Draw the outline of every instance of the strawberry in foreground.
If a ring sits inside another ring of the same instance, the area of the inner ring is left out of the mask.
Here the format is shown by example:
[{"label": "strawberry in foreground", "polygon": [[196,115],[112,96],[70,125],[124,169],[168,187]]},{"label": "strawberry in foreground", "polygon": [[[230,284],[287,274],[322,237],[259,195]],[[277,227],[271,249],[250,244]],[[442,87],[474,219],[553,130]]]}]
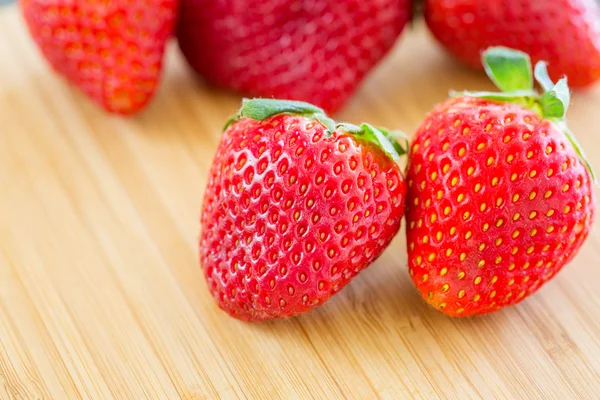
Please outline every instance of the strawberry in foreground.
[{"label": "strawberry in foreground", "polygon": [[404,211],[405,181],[396,161],[403,150],[388,131],[368,125],[336,124],[320,109],[308,103],[262,99],[246,100],[239,112],[228,124],[212,165],[203,205],[199,246],[200,258],[210,290],[221,308],[240,320],[264,320],[297,315],[324,303],[379,256],[399,230]]},{"label": "strawberry in foreground", "polygon": [[151,99],[157,87],[161,73],[165,44],[172,34],[177,8],[177,0],[152,0],[148,2],[132,2],[121,0],[100,3],[89,0],[66,1],[62,0],[20,0],[21,9],[30,33],[45,57],[55,70],[77,86],[94,101],[108,111],[121,114],[132,114],[141,110]]},{"label": "strawberry in foreground", "polygon": [[571,261],[588,236],[595,214],[595,201],[593,191],[593,173],[565,122],[565,113],[569,104],[569,92],[565,78],[555,85],[549,80],[544,62],[536,64],[535,77],[545,92],[541,94],[534,91],[530,59],[525,53],[505,48],[491,48],[484,53],[483,62],[490,77],[504,93],[483,92],[458,94],[431,111],[418,129],[411,147],[411,158],[406,178],[408,183],[407,208],[407,239],[410,275],[423,297],[431,305],[450,316],[467,316],[487,313],[519,302],[536,291]]},{"label": "strawberry in foreground", "polygon": [[490,46],[505,46],[523,51],[529,54],[535,62],[542,60],[547,61],[550,77],[555,80],[566,74],[571,87],[584,87],[590,85],[600,79],[600,4],[595,0],[455,0],[425,0],[425,18],[431,31],[440,43],[454,55],[471,66],[481,67],[480,53]]},{"label": "strawberry in foreground", "polygon": [[343,106],[369,71],[386,55],[411,17],[410,0],[325,0],[317,2],[298,0],[225,0],[217,1],[183,0],[177,31],[179,44],[190,65],[210,83],[243,92],[251,96],[281,98],[308,101],[332,113]]}]

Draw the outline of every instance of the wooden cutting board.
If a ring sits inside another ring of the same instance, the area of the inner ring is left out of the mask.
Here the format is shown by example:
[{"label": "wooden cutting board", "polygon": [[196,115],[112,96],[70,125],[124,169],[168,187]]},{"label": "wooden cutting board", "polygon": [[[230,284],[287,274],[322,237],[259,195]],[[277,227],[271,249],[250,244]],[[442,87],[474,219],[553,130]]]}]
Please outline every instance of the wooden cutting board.
[{"label": "wooden cutting board", "polygon": [[[539,293],[518,306],[484,317],[454,321],[427,307],[414,290],[407,273],[403,231],[381,258],[331,301],[311,313],[290,320],[249,325],[230,318],[216,307],[204,284],[196,253],[199,213],[208,168],[224,122],[239,106],[239,96],[206,87],[188,70],[175,46],[170,49],[164,82],[153,104],[142,115],[127,119],[106,115],[51,72],[32,44],[14,6],[0,11],[0,399],[261,399],[490,398],[597,399],[600,386],[600,234],[597,227],[577,259]],[[444,99],[450,88],[490,89],[486,78],[449,61],[420,24],[413,32],[406,32],[393,52],[368,79],[338,119],[373,123],[413,132],[428,109]],[[569,121],[596,166],[600,167],[600,89],[576,94]]]}]

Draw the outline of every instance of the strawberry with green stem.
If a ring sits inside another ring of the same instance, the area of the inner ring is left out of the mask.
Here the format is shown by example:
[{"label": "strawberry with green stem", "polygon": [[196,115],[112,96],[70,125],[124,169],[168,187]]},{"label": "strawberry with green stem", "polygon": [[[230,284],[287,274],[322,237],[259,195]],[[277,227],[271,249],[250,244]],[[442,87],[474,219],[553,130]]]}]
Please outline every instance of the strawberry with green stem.
[{"label": "strawberry with green stem", "polygon": [[[519,302],[539,289],[573,259],[588,236],[595,214],[595,201],[592,187],[595,179],[591,168],[574,136],[567,126],[565,116],[569,103],[569,91],[565,77],[554,85],[548,76],[544,62],[538,62],[533,75],[529,57],[525,53],[497,46],[484,52],[482,58],[487,73],[502,92],[476,92],[454,93],[452,98],[434,108],[419,127],[412,144],[410,162],[407,172],[407,236],[410,274],[420,293],[430,305],[451,316],[465,316],[488,313]],[[533,76],[544,90],[541,94],[534,90]]]},{"label": "strawberry with green stem", "polygon": [[392,132],[368,124],[356,125],[334,122],[319,108],[303,102],[262,99],[246,100],[237,115],[228,122],[212,165],[203,203],[199,246],[200,258],[210,291],[222,309],[238,319],[255,321],[294,316],[324,303],[377,258],[397,233],[403,216],[406,187],[403,175],[396,162],[404,152]]}]

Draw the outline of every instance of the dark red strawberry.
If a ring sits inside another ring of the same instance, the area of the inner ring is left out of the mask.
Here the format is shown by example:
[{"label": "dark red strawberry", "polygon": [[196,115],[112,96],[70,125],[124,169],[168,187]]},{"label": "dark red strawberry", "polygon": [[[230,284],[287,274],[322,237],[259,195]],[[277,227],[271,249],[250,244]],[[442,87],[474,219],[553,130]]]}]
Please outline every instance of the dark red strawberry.
[{"label": "dark red strawberry", "polygon": [[537,63],[535,76],[544,89],[543,95],[534,91],[529,58],[523,53],[502,48],[494,48],[484,53],[483,59],[488,73],[503,93],[484,92],[459,94],[438,106],[428,114],[415,135],[408,172],[407,229],[410,274],[418,289],[427,302],[444,313],[453,316],[467,316],[487,313],[519,302],[536,291],[573,259],[588,236],[595,214],[595,203],[591,170],[563,119],[569,103],[569,93],[565,78],[554,85],[548,77],[544,63]]},{"label": "dark red strawberry", "polygon": [[203,204],[199,245],[201,261],[211,292],[222,309],[240,320],[263,320],[298,315],[324,303],[379,256],[399,230],[404,211],[405,181],[396,161],[401,148],[388,132],[368,125],[336,124],[318,108],[306,103],[260,99],[245,101],[240,111],[226,129],[213,162]]},{"label": "dark red strawberry", "polygon": [[489,46],[505,46],[521,50],[529,54],[534,61],[544,60],[549,63],[548,67],[551,78],[558,80],[564,73],[568,76],[570,87],[584,87],[596,82],[600,77],[600,6],[596,0],[426,0],[425,17],[430,30],[442,45],[454,55],[471,66],[481,67],[480,53]]},{"label": "dark red strawberry", "polygon": [[145,2],[135,2],[120,0],[101,2],[89,0],[20,0],[21,9],[31,35],[55,70],[77,86],[97,103],[108,111],[123,114],[132,114],[142,109],[151,99],[159,82],[165,45],[172,33],[177,9],[177,0],[153,0]]},{"label": "dark red strawberry", "polygon": [[317,1],[289,0],[222,0],[218,1],[182,0],[177,32],[180,47],[191,66],[211,83],[241,91],[252,96],[282,98],[309,101],[332,113],[342,107],[366,75],[389,51],[411,16],[410,0],[321,0]]}]

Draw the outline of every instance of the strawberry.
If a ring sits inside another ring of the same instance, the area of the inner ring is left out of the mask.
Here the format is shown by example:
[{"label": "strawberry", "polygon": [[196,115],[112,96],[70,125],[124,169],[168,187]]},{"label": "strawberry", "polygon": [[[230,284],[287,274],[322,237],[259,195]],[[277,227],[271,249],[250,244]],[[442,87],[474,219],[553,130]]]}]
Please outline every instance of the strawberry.
[{"label": "strawberry", "polygon": [[480,92],[459,94],[434,108],[419,127],[411,145],[411,157],[406,176],[408,184],[407,207],[407,242],[410,274],[420,293],[429,304],[450,316],[466,316],[488,313],[519,302],[539,289],[573,259],[588,236],[595,214],[592,171],[564,118],[569,102],[569,91],[564,77],[555,86],[548,77],[545,62],[536,64],[535,77],[544,89],[543,95],[534,91],[530,59],[525,53],[504,48],[492,48],[483,53],[485,69],[503,93]]},{"label": "strawberry", "polygon": [[480,55],[483,50],[491,46],[504,46],[521,50],[529,54],[534,61],[546,60],[549,64],[548,68],[551,78],[557,80],[565,73],[568,77],[570,86],[579,88],[590,85],[600,79],[600,7],[596,0],[489,0],[485,1],[473,0],[425,0],[425,19],[432,33],[443,46],[451,53],[467,64],[481,68]]},{"label": "strawberry", "polygon": [[308,311],[325,302],[378,257],[397,233],[404,213],[405,181],[395,160],[403,150],[388,131],[368,125],[336,124],[317,107],[302,102],[256,99],[246,101],[225,130],[212,165],[203,203],[199,244],[200,258],[210,291],[222,309],[240,320],[255,321],[294,316]]},{"label": "strawberry", "polygon": [[177,0],[151,0],[147,2],[136,2],[116,0],[99,3],[92,0],[20,0],[21,9],[30,33],[45,57],[56,71],[78,87],[94,101],[108,111],[121,114],[132,114],[142,109],[151,99],[156,89],[160,77],[165,46],[173,31],[177,5]]},{"label": "strawberry", "polygon": [[210,83],[242,92],[252,96],[281,98],[308,101],[321,107],[331,114],[342,107],[368,73],[389,51],[411,16],[410,0],[324,0],[309,2],[301,0],[266,0],[262,1],[228,0],[212,1],[182,0],[177,32],[180,47],[191,66]]}]

